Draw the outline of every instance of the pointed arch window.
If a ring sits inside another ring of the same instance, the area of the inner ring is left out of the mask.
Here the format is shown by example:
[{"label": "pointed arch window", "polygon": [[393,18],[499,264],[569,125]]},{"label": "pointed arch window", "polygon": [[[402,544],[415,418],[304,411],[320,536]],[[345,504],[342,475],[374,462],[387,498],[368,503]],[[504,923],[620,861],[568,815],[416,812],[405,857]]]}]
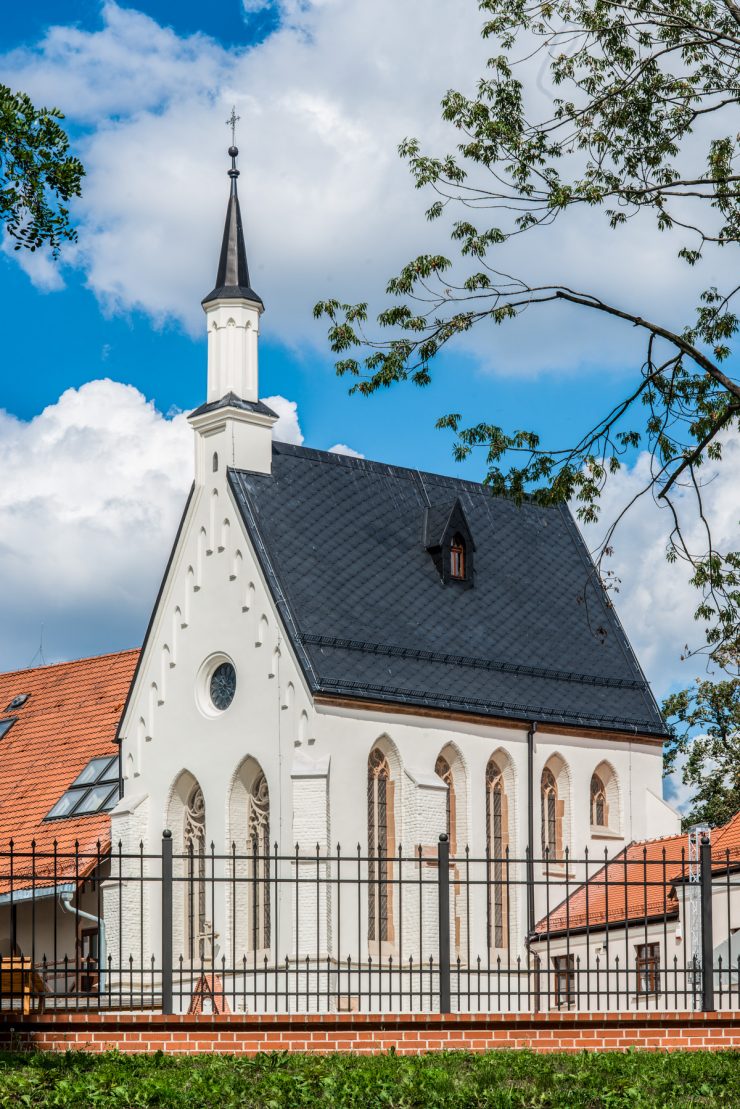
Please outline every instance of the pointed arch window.
[{"label": "pointed arch window", "polygon": [[590,822],[592,827],[603,828],[608,827],[608,806],[605,785],[601,778],[598,774],[594,773],[591,779],[590,790]]},{"label": "pointed arch window", "polygon": [[541,839],[543,856],[548,857],[552,860],[559,858],[562,850],[562,808],[558,793],[558,787],[556,779],[549,767],[545,767],[542,774],[541,783]]},{"label": "pointed arch window", "polygon": [[458,531],[452,538],[450,546],[450,577],[457,580],[465,580],[467,575],[466,545],[463,537]]},{"label": "pointed arch window", "polygon": [[264,773],[260,772],[253,781],[249,795],[248,834],[251,853],[249,882],[251,907],[251,947],[253,951],[269,949],[271,928],[270,877],[270,835],[269,826],[270,814],[269,789]]},{"label": "pointed arch window", "polygon": [[508,904],[506,884],[506,853],[508,846],[508,807],[502,770],[493,758],[489,760],[486,772],[486,850],[489,874],[488,889],[488,937],[489,947],[502,948],[507,944],[507,932]]},{"label": "pointed arch window", "polygon": [[197,960],[206,961],[209,930],[206,918],[206,848],[205,803],[204,796],[200,786],[196,784],[190,792],[184,816],[183,841],[187,864],[186,931],[186,947],[191,962]]},{"label": "pointed arch window", "polygon": [[394,849],[395,835],[393,784],[387,758],[381,749],[376,748],[371,752],[368,762],[367,796],[368,814],[368,937],[371,942],[382,943],[392,940],[392,860],[390,856]]},{"label": "pointed arch window", "polygon": [[456,799],[453,773],[448,760],[441,754],[437,759],[435,766],[435,774],[443,780],[448,787],[446,797],[446,829],[450,846],[450,852],[454,858],[456,851]]}]

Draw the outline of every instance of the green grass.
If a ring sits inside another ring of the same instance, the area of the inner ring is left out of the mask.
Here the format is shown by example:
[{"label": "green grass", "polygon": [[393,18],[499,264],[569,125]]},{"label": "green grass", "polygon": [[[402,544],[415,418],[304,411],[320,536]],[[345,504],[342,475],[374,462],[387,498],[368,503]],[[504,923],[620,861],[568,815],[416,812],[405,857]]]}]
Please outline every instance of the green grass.
[{"label": "green grass", "polygon": [[160,1054],[145,1056],[66,1054],[0,1054],[0,1107],[73,1107],[81,1109],[164,1106],[185,1109],[246,1107],[300,1109],[304,1107],[431,1109],[438,1107],[536,1107],[540,1109],[683,1109],[687,1107],[740,1107],[740,1053],[717,1053],[537,1055],[525,1052],[493,1052],[481,1055],[454,1052],[405,1057],[390,1054],[371,1057],[266,1054],[250,1060],[221,1056],[173,1057]]}]

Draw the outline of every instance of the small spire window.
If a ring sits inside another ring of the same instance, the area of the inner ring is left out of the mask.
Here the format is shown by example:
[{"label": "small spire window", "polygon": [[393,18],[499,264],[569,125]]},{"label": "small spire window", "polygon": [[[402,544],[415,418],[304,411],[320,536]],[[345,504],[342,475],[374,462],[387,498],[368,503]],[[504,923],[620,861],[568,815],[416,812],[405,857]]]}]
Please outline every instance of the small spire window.
[{"label": "small spire window", "polygon": [[451,578],[459,580],[465,580],[466,576],[466,548],[464,539],[460,533],[456,533],[451,540],[450,551],[450,574]]}]

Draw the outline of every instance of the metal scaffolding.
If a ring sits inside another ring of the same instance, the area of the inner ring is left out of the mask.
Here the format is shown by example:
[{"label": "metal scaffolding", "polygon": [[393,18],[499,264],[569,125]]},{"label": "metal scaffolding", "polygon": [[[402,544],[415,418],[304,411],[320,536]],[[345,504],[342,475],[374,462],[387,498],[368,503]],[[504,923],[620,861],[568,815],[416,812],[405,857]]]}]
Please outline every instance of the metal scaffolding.
[{"label": "metal scaffolding", "polygon": [[702,1010],[702,931],[701,908],[701,842],[704,837],[710,838],[710,826],[705,823],[692,825],[688,832],[689,931],[688,939],[688,958],[692,973],[693,991],[693,1010]]}]

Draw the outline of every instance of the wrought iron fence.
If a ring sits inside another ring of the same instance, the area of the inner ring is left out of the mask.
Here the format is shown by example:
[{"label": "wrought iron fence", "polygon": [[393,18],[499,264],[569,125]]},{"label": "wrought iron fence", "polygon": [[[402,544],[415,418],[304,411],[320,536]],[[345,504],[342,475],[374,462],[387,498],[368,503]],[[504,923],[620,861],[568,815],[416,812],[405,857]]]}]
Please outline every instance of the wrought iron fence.
[{"label": "wrought iron fence", "polygon": [[209,1011],[267,1013],[352,1011],[373,1012],[525,1012],[565,1008],[586,1010],[740,1008],[740,859],[726,852],[720,858],[705,840],[695,866],[685,854],[628,850],[612,858],[564,858],[451,856],[446,835],[434,846],[392,853],[294,848],[291,852],[252,850],[175,850],[167,832],[158,851],[75,852],[0,850],[0,1009]]}]

